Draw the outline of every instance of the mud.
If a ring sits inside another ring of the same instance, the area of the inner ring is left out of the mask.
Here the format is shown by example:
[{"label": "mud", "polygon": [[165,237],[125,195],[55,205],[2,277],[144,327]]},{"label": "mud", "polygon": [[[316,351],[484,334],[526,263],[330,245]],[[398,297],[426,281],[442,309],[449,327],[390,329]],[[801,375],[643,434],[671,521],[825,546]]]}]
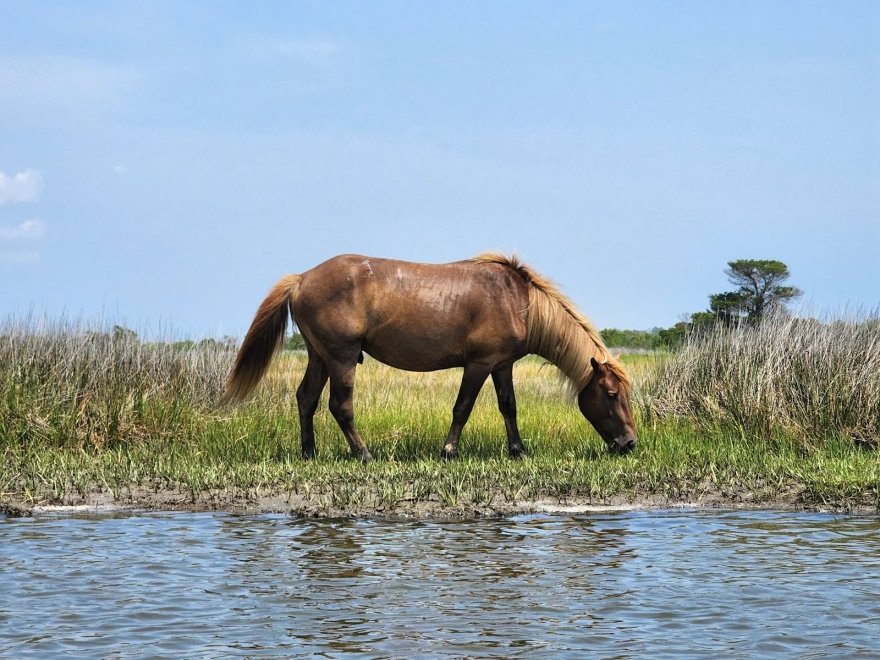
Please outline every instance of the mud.
[{"label": "mud", "polygon": [[703,492],[698,495],[686,493],[679,497],[653,493],[626,493],[602,499],[576,495],[564,498],[542,497],[533,500],[505,501],[500,495],[488,502],[476,502],[464,497],[455,502],[442,501],[437,498],[418,500],[403,499],[390,503],[365,493],[346,504],[339,503],[331,494],[321,493],[304,494],[273,491],[216,491],[192,492],[187,490],[159,489],[136,486],[115,493],[98,488],[86,493],[71,493],[58,498],[47,495],[25,499],[8,494],[0,495],[0,513],[11,517],[37,515],[50,512],[91,513],[122,511],[224,511],[244,514],[277,513],[308,517],[364,517],[437,519],[452,518],[497,517],[534,513],[565,514],[642,509],[695,508],[800,510],[866,514],[878,514],[877,506],[867,502],[805,502],[802,494],[795,491],[774,494],[747,492]]}]

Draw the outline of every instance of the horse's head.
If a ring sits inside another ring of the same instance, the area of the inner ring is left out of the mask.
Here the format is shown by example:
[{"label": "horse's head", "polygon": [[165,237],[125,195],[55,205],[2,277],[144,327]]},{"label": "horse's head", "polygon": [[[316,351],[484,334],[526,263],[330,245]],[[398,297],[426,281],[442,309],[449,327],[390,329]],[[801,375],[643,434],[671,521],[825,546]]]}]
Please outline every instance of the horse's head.
[{"label": "horse's head", "polygon": [[610,451],[620,453],[627,453],[636,447],[637,437],[629,404],[627,386],[612,368],[591,358],[593,373],[588,383],[578,395],[578,404],[582,413],[604,440]]}]

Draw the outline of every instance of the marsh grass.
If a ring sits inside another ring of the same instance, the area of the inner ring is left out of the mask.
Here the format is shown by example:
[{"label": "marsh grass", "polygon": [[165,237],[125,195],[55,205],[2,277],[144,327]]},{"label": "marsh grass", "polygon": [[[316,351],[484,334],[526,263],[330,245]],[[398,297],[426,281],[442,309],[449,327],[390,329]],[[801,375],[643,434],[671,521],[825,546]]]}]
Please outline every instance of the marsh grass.
[{"label": "marsh grass", "polygon": [[[827,428],[807,443],[786,423],[746,426],[739,417],[708,416],[680,392],[666,389],[680,369],[703,374],[728,373],[721,365],[701,366],[692,345],[679,355],[624,356],[634,378],[640,449],[626,458],[607,455],[602,442],[577,411],[553,367],[528,357],[515,366],[519,421],[529,457],[517,461],[507,458],[503,424],[490,383],[482,390],[461,441],[461,460],[447,463],[436,458],[448,428],[461,370],[416,374],[394,370],[368,358],[358,370],[355,399],[358,426],[376,460],[366,466],[350,459],[348,447],[327,409],[326,391],[315,420],[318,460],[300,459],[295,390],[306,364],[304,353],[282,352],[252,399],[238,407],[217,409],[215,405],[235,353],[217,345],[180,349],[168,344],[145,344],[77,324],[59,324],[46,328],[10,324],[0,334],[0,493],[27,501],[70,501],[101,490],[121,501],[136,490],[185,492],[192,503],[221,502],[229,496],[255,498],[270,492],[313,503],[323,513],[393,511],[404,503],[432,502],[450,511],[485,510],[543,497],[562,503],[577,501],[695,501],[708,496],[727,502],[797,501],[806,504],[878,506],[880,475],[876,450],[863,451]],[[714,380],[702,390],[720,397],[726,382]],[[848,416],[839,428],[854,428]],[[816,421],[839,418],[829,414]]]},{"label": "marsh grass", "polygon": [[73,322],[43,323],[9,321],[0,330],[0,416],[4,441],[36,442],[55,447],[103,448],[119,444],[129,444],[175,432],[183,425],[189,424],[196,411],[208,410],[217,397],[233,354],[222,347],[180,349],[169,343],[144,344],[126,333],[105,332],[93,326]]},{"label": "marsh grass", "polygon": [[768,438],[781,431],[808,447],[817,447],[830,440],[849,436],[871,446],[880,438],[880,320],[875,314],[867,318],[822,323],[811,319],[777,316],[756,326],[718,327],[705,335],[692,337],[679,353],[659,364],[644,381],[640,400],[642,408],[652,417],[686,419],[708,426],[719,425],[738,430],[746,437]]}]

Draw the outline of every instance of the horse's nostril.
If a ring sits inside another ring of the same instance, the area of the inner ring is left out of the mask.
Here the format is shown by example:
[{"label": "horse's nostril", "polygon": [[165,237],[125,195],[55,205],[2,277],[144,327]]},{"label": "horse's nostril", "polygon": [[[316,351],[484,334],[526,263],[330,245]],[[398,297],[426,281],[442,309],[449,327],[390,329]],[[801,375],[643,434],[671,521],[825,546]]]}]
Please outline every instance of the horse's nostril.
[{"label": "horse's nostril", "polygon": [[626,454],[630,452],[635,449],[637,443],[636,439],[632,438],[626,439],[621,439],[617,441],[617,448],[618,452],[622,454]]}]

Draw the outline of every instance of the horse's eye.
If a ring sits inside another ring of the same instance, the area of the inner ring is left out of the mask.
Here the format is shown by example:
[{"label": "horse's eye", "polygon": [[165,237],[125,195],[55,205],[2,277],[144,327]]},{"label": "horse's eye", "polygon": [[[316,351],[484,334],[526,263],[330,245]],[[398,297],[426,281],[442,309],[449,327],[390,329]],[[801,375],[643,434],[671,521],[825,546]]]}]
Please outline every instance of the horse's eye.
[{"label": "horse's eye", "polygon": [[619,396],[617,391],[607,391],[606,393],[609,398],[611,399],[615,399]]}]

